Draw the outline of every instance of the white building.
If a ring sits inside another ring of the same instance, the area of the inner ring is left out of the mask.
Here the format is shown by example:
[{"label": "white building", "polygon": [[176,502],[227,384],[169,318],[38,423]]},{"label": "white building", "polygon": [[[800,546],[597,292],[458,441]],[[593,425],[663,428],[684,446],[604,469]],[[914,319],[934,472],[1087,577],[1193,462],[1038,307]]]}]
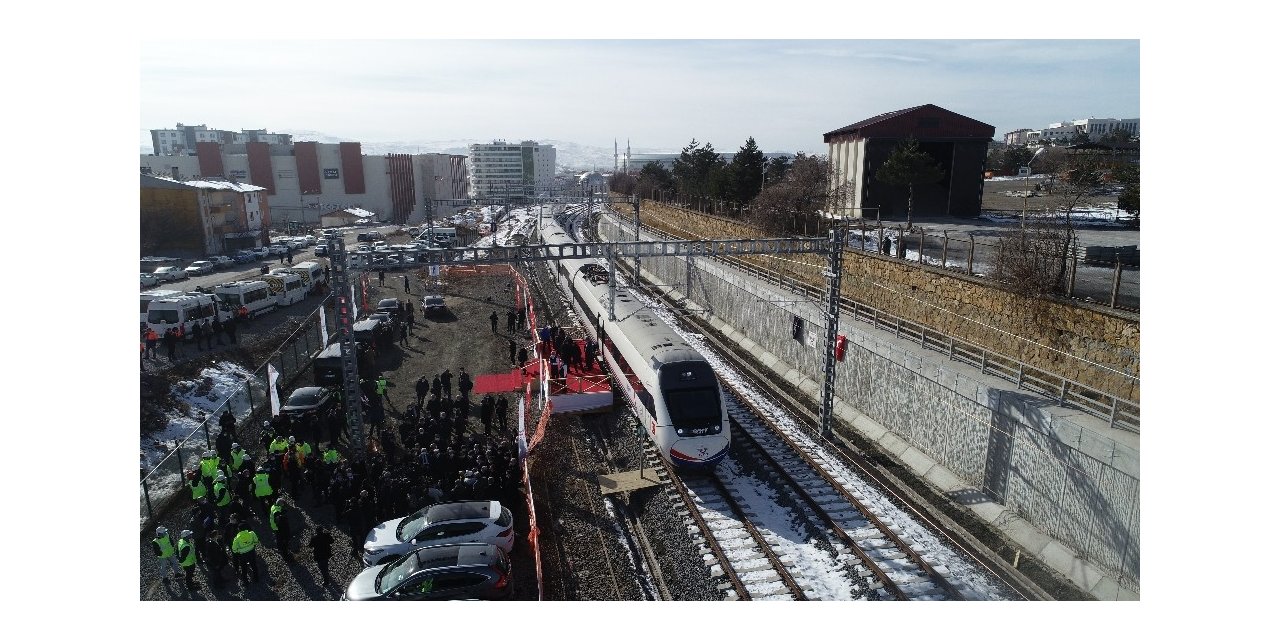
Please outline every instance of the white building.
[{"label": "white building", "polygon": [[490,143],[470,145],[468,160],[468,171],[470,178],[470,196],[476,198],[503,197],[514,195],[533,196],[550,193],[555,172],[555,147],[527,140],[517,144],[496,140]]},{"label": "white building", "polygon": [[1102,138],[1119,130],[1125,131],[1133,138],[1140,138],[1140,118],[1121,119],[1109,118],[1087,118],[1053,123],[1040,130],[1021,129],[1004,134],[1005,142],[1010,145],[1027,144],[1037,144],[1043,140],[1055,144],[1068,144],[1079,134],[1087,135],[1090,141],[1096,142]]},{"label": "white building", "polygon": [[250,142],[265,142],[269,144],[287,145],[292,143],[292,135],[270,133],[265,130],[243,130],[239,132],[224,130],[209,129],[206,125],[184,125],[178,122],[175,129],[154,129],[150,130],[154,155],[184,155],[196,152],[198,142],[210,142],[228,144],[244,144]]}]

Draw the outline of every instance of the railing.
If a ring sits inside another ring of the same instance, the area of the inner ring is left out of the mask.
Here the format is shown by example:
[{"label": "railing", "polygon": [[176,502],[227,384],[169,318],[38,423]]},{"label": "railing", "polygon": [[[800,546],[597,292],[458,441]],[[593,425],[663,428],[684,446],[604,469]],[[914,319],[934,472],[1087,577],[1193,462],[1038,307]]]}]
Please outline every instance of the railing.
[{"label": "railing", "polygon": [[[876,328],[894,332],[896,337],[911,339],[925,349],[947,354],[949,359],[963,362],[979,368],[981,372],[1015,382],[1019,389],[1026,389],[1057,400],[1060,405],[1077,408],[1108,422],[1109,426],[1136,433],[1140,432],[1140,414],[1138,405],[1055,374],[896,316],[882,312],[874,307],[842,297],[841,308],[848,317],[868,323]],[[819,302],[825,300],[826,293],[824,289],[787,277],[780,272],[770,272],[733,257],[712,257],[719,262],[748,273],[765,282],[770,282]],[[621,216],[614,222],[621,228],[633,229],[635,225]],[[641,225],[646,232],[658,237],[672,237],[647,225]]]},{"label": "railing", "polygon": [[[239,443],[256,458],[259,452],[260,420],[270,413],[267,373],[267,364],[274,366],[279,373],[278,385],[283,399],[285,392],[308,367],[312,358],[323,346],[319,332],[319,307],[292,333],[242,385],[208,413],[207,418],[185,438],[175,442],[172,450],[142,475],[140,483],[140,524],[142,529],[149,528],[176,496],[186,496],[185,471],[196,468],[198,461],[205,451],[213,449],[214,439],[219,431],[218,420],[225,409],[230,409],[237,418],[236,432]],[[319,304],[321,309],[329,302],[327,298]]]}]

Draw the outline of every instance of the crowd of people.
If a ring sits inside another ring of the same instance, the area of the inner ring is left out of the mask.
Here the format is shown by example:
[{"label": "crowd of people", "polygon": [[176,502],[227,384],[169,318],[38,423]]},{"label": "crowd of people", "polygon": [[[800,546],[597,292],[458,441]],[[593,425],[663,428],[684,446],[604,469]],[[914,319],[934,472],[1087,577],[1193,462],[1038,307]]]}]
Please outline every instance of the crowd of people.
[{"label": "crowd of people", "polygon": [[161,356],[158,352],[158,347],[163,347],[170,363],[176,362],[182,356],[185,349],[189,349],[188,338],[199,352],[214,350],[215,340],[217,346],[228,346],[237,344],[237,331],[247,324],[249,317],[248,308],[241,306],[235,314],[225,319],[216,314],[212,318],[205,318],[201,321],[187,321],[166,329],[162,334],[149,326],[142,326],[141,331],[141,357],[143,370],[147,360],[159,360]]},{"label": "crowd of people", "polygon": [[[256,458],[237,441],[236,420],[228,410],[221,415],[215,445],[185,477],[193,503],[186,528],[176,538],[161,526],[151,544],[168,583],[170,570],[192,592],[201,588],[194,580],[196,566],[204,567],[210,587],[224,589],[231,569],[240,585],[261,582],[258,549],[268,528],[276,551],[286,563],[294,562],[295,541],[303,522],[292,509],[307,506],[316,524],[308,542],[324,586],[333,584],[328,566],[334,539],[325,519],[343,527],[352,539],[351,555],[359,557],[367,533],[379,522],[407,514],[433,503],[462,500],[498,500],[508,506],[522,501],[518,446],[509,424],[506,395],[485,394],[472,417],[471,378],[463,367],[457,375],[457,394],[448,368],[428,383],[423,375],[415,386],[416,401],[408,402],[394,430],[384,422],[375,425],[363,460],[353,460],[342,454],[351,449],[341,406],[333,406],[322,414],[294,416],[285,413],[263,423]],[[388,385],[382,376],[364,387],[373,391],[365,399],[370,410],[387,402]],[[316,517],[330,509],[331,518]],[[474,417],[480,424],[469,429]]]}]

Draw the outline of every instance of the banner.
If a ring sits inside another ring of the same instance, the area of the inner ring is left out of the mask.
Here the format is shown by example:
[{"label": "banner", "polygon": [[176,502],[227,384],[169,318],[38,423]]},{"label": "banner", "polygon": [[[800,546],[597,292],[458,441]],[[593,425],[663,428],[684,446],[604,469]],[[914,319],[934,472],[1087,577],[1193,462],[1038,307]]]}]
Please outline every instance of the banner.
[{"label": "banner", "polygon": [[273,417],[279,416],[281,407],[277,386],[279,373],[272,364],[268,364],[267,367],[269,394],[270,392],[270,403]]},{"label": "banner", "polygon": [[319,309],[319,314],[321,337],[321,345],[328,345],[329,342],[325,309],[322,303]]},{"label": "banner", "polygon": [[[528,452],[525,428],[525,421],[527,402],[521,402],[518,414],[517,442],[519,459],[524,460]],[[526,388],[525,393],[527,398],[529,391],[529,386],[526,382]]]},{"label": "banner", "polygon": [[350,317],[354,324],[354,319],[358,316],[355,290],[355,284],[353,283],[351,284],[350,313]]}]

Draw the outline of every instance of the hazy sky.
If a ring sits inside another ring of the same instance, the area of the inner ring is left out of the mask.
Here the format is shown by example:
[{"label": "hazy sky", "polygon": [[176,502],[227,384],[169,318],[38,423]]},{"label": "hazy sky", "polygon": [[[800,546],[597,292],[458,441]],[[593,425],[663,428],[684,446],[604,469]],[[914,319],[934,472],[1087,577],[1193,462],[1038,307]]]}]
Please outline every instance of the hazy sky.
[{"label": "hazy sky", "polygon": [[305,130],[363,142],[420,142],[465,139],[551,139],[605,147],[630,138],[633,148],[677,151],[693,138],[731,153],[752,135],[762,150],[826,153],[821,134],[884,112],[930,103],[993,125],[997,136],[1018,128],[1040,128],[1057,121],[1088,117],[1139,118],[1139,42],[1131,40],[755,40],[418,40],[142,41],[140,48],[140,129],[171,128],[178,122],[221,129]]}]

